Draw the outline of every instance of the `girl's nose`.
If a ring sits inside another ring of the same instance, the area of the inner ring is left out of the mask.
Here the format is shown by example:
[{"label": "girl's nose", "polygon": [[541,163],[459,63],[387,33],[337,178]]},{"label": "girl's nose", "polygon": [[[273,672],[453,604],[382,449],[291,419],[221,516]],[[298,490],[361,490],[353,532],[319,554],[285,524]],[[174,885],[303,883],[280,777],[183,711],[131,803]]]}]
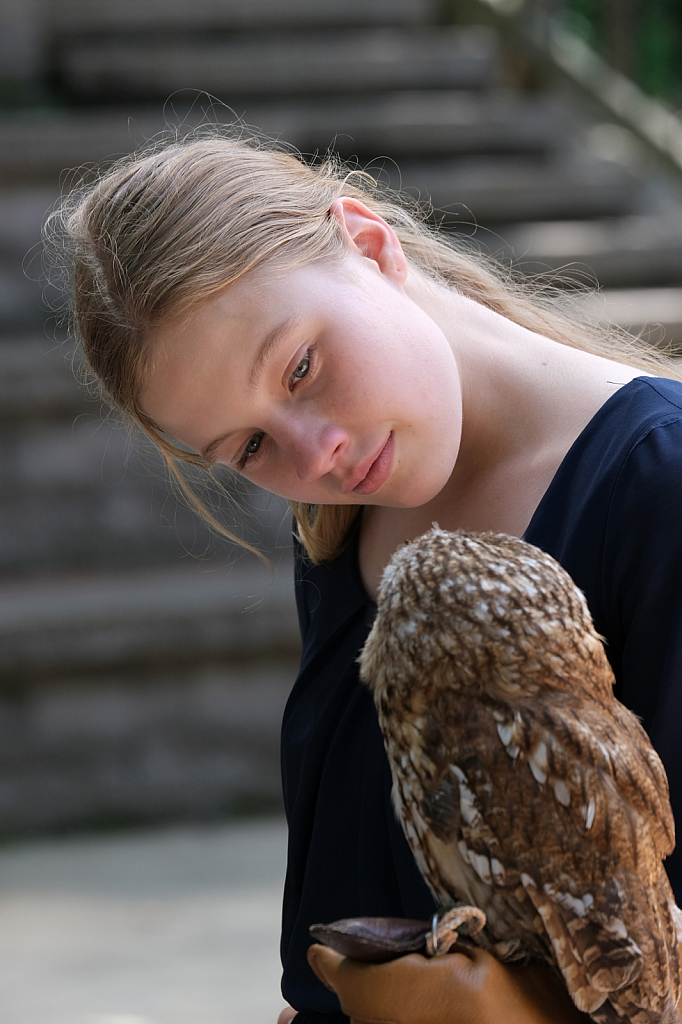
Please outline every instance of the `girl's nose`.
[{"label": "girl's nose", "polygon": [[334,423],[324,419],[311,416],[298,415],[289,418],[283,432],[282,442],[294,466],[298,476],[303,482],[311,482],[333,471],[340,463],[349,446],[349,436],[343,428]]}]

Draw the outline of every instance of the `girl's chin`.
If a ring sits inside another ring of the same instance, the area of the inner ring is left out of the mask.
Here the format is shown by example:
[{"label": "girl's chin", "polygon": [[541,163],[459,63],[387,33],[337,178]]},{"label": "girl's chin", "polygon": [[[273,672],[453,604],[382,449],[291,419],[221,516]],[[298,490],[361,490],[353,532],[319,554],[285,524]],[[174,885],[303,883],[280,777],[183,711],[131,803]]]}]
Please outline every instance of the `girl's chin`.
[{"label": "girl's chin", "polygon": [[383,496],[379,491],[376,495],[367,496],[360,504],[407,510],[421,507],[427,505],[438,497],[448,480],[432,487],[416,488],[407,489],[403,492],[387,493]]},{"label": "girl's chin", "polygon": [[396,487],[391,496],[391,501],[384,502],[398,508],[412,509],[424,506],[437,499],[447,486],[451,478],[454,466],[447,466],[442,468],[440,472],[432,470],[427,478],[418,479],[414,478],[402,488]]},{"label": "girl's chin", "polygon": [[436,499],[446,486],[453,471],[449,467],[438,473],[430,472],[428,479],[417,480],[415,473],[409,481],[389,480],[374,493],[365,495],[353,492],[335,495],[326,494],[317,498],[299,496],[292,498],[287,495],[283,495],[287,500],[314,505],[344,505],[385,507],[405,510],[421,507]]}]

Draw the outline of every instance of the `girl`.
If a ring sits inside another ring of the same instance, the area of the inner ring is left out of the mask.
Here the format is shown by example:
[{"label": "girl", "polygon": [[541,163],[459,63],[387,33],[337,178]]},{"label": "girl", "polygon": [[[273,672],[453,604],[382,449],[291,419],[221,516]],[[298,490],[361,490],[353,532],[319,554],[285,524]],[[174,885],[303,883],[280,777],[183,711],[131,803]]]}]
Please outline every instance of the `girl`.
[{"label": "girl", "polygon": [[[584,591],[616,673],[619,697],[641,717],[668,770],[674,807],[682,790],[677,737],[682,685],[682,383],[664,378],[669,365],[636,345],[580,325],[561,311],[558,299],[530,298],[503,273],[433,232],[360,173],[347,173],[331,160],[313,169],[289,153],[256,141],[213,137],[176,144],[125,161],[64,205],[63,225],[73,251],[73,325],[106,398],[155,440],[186,493],[180,465],[225,466],[290,501],[296,521],[297,596],[304,645],[301,670],[285,711],[282,739],[283,782],[290,837],[283,917],[284,1024],[298,1011],[300,1024],[339,1022],[338,988],[343,1006],[358,1019],[463,1022],[574,1020],[580,1018],[542,970],[505,968],[482,952],[429,963],[414,957],[381,968],[356,968],[318,947],[307,961],[308,925],[361,914],[429,918],[435,907],[392,813],[388,767],[370,695],[358,682],[356,659],[371,623],[380,573],[396,547],[438,522],[442,528],[497,531],[522,536],[556,556]],[[670,858],[672,884],[680,881],[679,858]]]}]

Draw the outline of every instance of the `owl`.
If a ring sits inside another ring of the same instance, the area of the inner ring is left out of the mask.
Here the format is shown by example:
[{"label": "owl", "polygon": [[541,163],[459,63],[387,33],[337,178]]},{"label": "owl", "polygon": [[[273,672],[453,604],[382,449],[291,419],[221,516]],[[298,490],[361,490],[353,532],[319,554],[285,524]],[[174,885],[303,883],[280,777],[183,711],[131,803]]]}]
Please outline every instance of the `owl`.
[{"label": "owl", "polygon": [[670,1024],[680,1020],[676,1009],[681,987],[677,943],[681,919],[662,862],[674,847],[674,827],[665,772],[637,718],[613,697],[613,675],[584,598],[567,573],[549,555],[520,540],[506,535],[451,533],[436,528],[399,549],[385,571],[379,595],[377,616],[360,657],[361,677],[373,693],[392,773],[394,806],[423,877],[441,906],[469,904],[484,911],[486,923],[473,940],[503,961],[531,957],[548,961],[560,973],[576,1006],[601,1024]]}]

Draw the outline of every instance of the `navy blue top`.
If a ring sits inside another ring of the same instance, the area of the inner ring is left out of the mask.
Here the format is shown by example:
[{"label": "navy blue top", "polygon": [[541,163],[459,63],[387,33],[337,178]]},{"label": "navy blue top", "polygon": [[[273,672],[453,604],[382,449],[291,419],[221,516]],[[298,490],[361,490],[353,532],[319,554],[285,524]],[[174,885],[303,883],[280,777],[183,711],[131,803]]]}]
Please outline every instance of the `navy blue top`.
[{"label": "navy blue top", "polygon": [[[306,963],[309,924],[358,915],[382,915],[429,919],[435,903],[417,870],[390,803],[390,772],[371,696],[359,680],[356,661],[377,609],[364,588],[358,571],[356,530],[351,543],[335,561],[312,567],[297,548],[297,599],[303,642],[302,667],[285,709],[282,736],[283,788],[290,835],[284,899],[282,949],[284,998],[302,1013],[296,1024],[342,1021],[336,996],[319,983]],[[584,592],[598,631],[607,639],[607,653],[616,675],[616,696],[640,717],[667,769],[676,821],[682,804],[682,407],[682,383],[640,377],[620,389],[599,410],[568,451],[532,519],[524,538],[557,558]],[[682,895],[682,860],[679,848],[666,863],[679,903]]]}]

